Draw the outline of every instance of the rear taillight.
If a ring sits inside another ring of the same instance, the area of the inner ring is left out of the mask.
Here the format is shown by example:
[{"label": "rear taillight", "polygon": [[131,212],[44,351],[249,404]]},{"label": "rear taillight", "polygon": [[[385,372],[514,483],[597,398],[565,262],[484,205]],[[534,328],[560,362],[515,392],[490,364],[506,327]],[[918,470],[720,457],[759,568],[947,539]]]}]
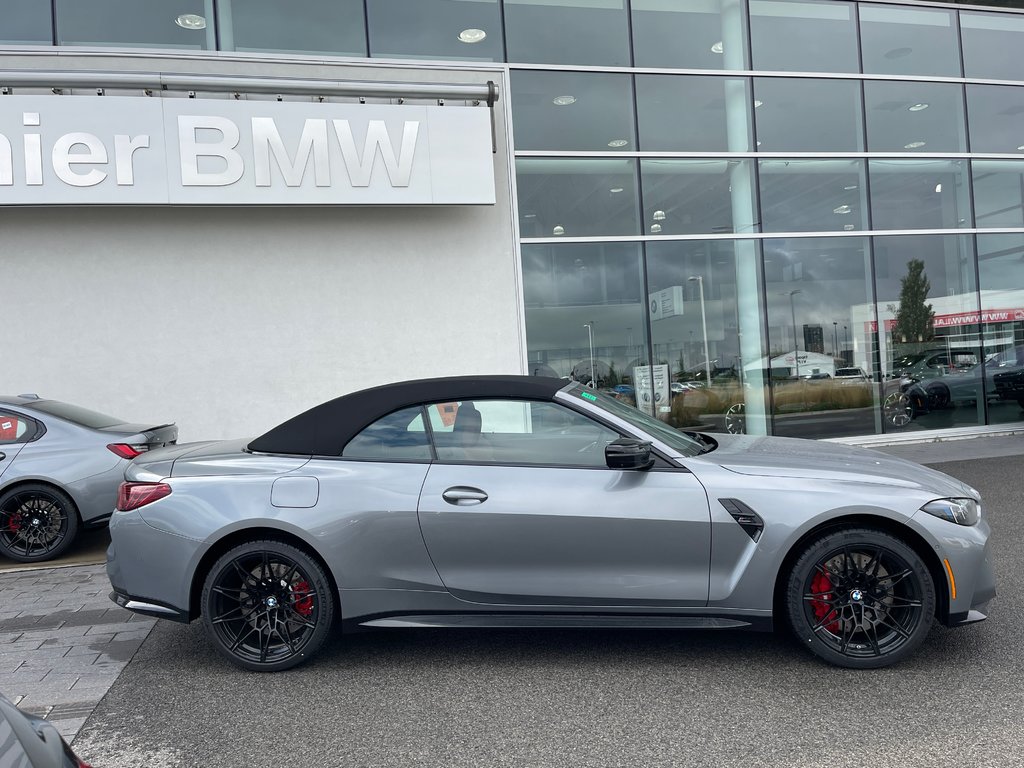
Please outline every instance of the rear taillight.
[{"label": "rear taillight", "polygon": [[148,450],[148,445],[142,444],[137,445],[123,444],[108,444],[106,448],[122,458],[131,460]]},{"label": "rear taillight", "polygon": [[172,488],[164,483],[132,482],[124,482],[119,486],[116,507],[118,511],[130,511],[149,504],[170,494]]}]

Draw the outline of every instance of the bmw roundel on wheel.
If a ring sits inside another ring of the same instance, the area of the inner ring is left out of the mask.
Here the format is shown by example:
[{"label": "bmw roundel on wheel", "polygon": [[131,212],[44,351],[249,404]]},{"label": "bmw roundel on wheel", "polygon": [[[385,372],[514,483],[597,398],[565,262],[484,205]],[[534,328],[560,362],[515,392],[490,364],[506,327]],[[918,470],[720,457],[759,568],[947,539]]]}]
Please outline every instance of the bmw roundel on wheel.
[{"label": "bmw roundel on wheel", "polygon": [[520,376],[480,376],[409,381],[348,394],[301,413],[256,439],[182,445],[149,451],[128,465],[112,521],[108,568],[115,602],[139,613],[182,621],[202,620],[213,646],[234,664],[259,672],[288,669],[314,656],[334,632],[370,627],[610,627],[790,630],[799,643],[828,663],[855,668],[887,667],[914,653],[935,621],[951,627],[982,620],[995,591],[987,523],[978,492],[956,479],[910,462],[855,448],[807,440],[678,431],[609,396],[563,380]]}]

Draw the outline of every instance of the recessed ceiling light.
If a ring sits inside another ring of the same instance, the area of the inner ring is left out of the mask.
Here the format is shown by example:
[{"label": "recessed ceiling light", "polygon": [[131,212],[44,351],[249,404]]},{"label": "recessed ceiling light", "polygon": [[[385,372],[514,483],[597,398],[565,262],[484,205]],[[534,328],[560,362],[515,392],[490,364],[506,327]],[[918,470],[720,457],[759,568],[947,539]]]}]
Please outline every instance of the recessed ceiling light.
[{"label": "recessed ceiling light", "polygon": [[929,103],[916,103],[907,108],[912,112],[917,112],[925,110],[929,107]]},{"label": "recessed ceiling light", "polygon": [[843,204],[833,209],[834,214],[843,215],[850,214],[852,211],[851,207],[847,204]]},{"label": "recessed ceiling light", "polygon": [[655,221],[660,221],[665,220],[666,216],[665,212],[662,210],[655,210],[651,218]]},{"label": "recessed ceiling light", "polygon": [[188,13],[177,16],[175,23],[180,27],[190,30],[198,30],[205,29],[207,23],[205,17],[197,14]]},{"label": "recessed ceiling light", "polygon": [[934,191],[937,193],[941,193],[942,191],[942,185],[943,184],[940,183],[936,184],[935,189]]},{"label": "recessed ceiling light", "polygon": [[553,104],[560,106],[569,105],[575,103],[576,99],[573,95],[563,95],[562,96],[558,96],[553,99]]},{"label": "recessed ceiling light", "polygon": [[475,28],[463,29],[459,34],[458,39],[463,42],[471,44],[480,42],[486,38],[486,33],[484,30]]},{"label": "recessed ceiling light", "polygon": [[718,41],[711,46],[711,52],[717,54],[722,54],[724,50],[723,43],[722,41]]},{"label": "recessed ceiling light", "polygon": [[853,224],[845,224],[843,228],[845,232],[846,231],[851,231],[855,229],[857,227]]},{"label": "recessed ceiling light", "polygon": [[531,213],[529,214],[524,214],[524,218],[536,218],[537,214]]},{"label": "recessed ceiling light", "polygon": [[607,143],[609,147],[617,148],[625,146],[628,144],[628,140],[622,139],[615,139]]},{"label": "recessed ceiling light", "polygon": [[853,190],[858,189],[858,185],[854,184],[855,185],[848,185],[843,188],[845,191],[849,191]]},{"label": "recessed ceiling light", "polygon": [[1022,146],[1018,146],[1017,149],[1019,151],[1024,151],[1024,145],[1020,145]]},{"label": "recessed ceiling light", "polygon": [[564,227],[560,225],[553,226],[552,235],[559,236],[564,235],[565,231]]},{"label": "recessed ceiling light", "polygon": [[621,193],[623,190],[623,188],[610,188],[610,193]]},{"label": "recessed ceiling light", "polygon": [[655,223],[650,226],[650,232],[654,234],[660,233],[663,230],[660,224]]},{"label": "recessed ceiling light", "polygon": [[909,143],[904,146],[905,149],[916,149],[925,146],[927,142],[921,141],[914,141]]},{"label": "recessed ceiling light", "polygon": [[753,103],[755,108],[757,108],[763,105],[763,101],[755,99]]}]

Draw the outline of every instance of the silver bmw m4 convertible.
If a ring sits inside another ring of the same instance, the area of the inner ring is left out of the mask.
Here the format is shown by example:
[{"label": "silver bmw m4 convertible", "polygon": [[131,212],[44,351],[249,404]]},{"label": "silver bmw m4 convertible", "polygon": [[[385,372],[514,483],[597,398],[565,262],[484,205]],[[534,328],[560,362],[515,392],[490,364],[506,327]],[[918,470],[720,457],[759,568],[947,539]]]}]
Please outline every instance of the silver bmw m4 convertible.
[{"label": "silver bmw m4 convertible", "polygon": [[769,628],[787,624],[801,643],[828,663],[857,668],[883,667],[905,658],[923,641],[934,620],[951,627],[982,620],[995,591],[987,525],[978,492],[950,476],[878,453],[806,440],[681,432],[578,383],[534,377],[492,376],[411,381],[365,390],[321,404],[252,440],[192,444],[151,451],[130,463],[112,520],[108,570],[116,603],[140,613],[187,622],[201,617],[214,646],[231,661],[250,670],[281,671],[312,657],[333,631],[372,627],[506,627]]}]

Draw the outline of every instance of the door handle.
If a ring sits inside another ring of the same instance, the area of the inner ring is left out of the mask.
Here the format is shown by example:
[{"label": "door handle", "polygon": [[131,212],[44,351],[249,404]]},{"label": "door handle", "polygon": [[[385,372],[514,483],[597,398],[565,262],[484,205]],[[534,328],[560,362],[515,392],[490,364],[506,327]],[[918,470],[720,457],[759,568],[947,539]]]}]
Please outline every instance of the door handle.
[{"label": "door handle", "polygon": [[442,497],[447,503],[459,506],[466,506],[479,504],[487,500],[487,494],[480,489],[469,487],[456,486],[448,489],[442,493]]}]

